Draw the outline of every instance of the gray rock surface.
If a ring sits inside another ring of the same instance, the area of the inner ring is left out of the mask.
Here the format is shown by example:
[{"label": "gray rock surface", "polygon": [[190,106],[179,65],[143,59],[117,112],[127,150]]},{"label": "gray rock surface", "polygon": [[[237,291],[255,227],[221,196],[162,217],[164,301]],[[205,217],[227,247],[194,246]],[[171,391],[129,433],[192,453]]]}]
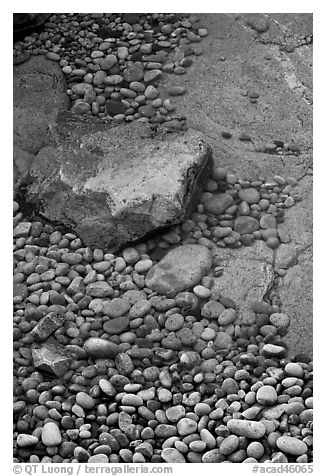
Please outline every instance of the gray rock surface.
[{"label": "gray rock surface", "polygon": [[81,121],[76,127],[72,126],[69,117],[59,122],[54,134],[57,145],[43,148],[34,160],[31,173],[34,181],[28,188],[27,201],[36,205],[43,216],[52,221],[58,222],[74,230],[88,246],[99,247],[109,251],[115,251],[128,242],[139,239],[149,233],[169,225],[179,223],[194,207],[198,201],[202,183],[207,177],[211,163],[211,148],[200,141],[200,137],[194,130],[183,133],[154,135],[149,124],[133,123],[128,125],[111,128],[102,124],[96,125],[91,129],[88,122]]},{"label": "gray rock surface", "polygon": [[13,110],[14,136],[14,162],[15,182],[18,181],[22,173],[27,174],[30,165],[28,162],[33,158],[28,154],[35,154],[46,144],[46,132],[56,118],[58,111],[69,109],[69,98],[66,92],[66,82],[60,66],[56,63],[45,58],[45,56],[35,56],[30,58],[27,62],[14,66],[13,71],[13,98],[14,106]]}]

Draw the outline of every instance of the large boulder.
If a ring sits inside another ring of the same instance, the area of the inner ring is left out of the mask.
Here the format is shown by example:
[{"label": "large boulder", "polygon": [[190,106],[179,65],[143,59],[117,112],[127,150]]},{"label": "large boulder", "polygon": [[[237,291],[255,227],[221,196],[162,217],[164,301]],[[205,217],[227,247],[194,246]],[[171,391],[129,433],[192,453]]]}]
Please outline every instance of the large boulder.
[{"label": "large boulder", "polygon": [[52,222],[59,223],[76,232],[87,246],[100,247],[109,251],[116,251],[127,243],[139,239],[152,232],[181,221],[192,211],[198,202],[202,187],[209,173],[211,164],[211,148],[203,143],[195,131],[169,134],[165,133],[154,134],[151,125],[137,122],[116,127],[86,118],[80,119],[66,113],[59,119],[54,134],[56,145],[43,148],[34,160],[31,172],[33,183],[29,185],[26,198],[28,204],[35,206],[39,213]]}]

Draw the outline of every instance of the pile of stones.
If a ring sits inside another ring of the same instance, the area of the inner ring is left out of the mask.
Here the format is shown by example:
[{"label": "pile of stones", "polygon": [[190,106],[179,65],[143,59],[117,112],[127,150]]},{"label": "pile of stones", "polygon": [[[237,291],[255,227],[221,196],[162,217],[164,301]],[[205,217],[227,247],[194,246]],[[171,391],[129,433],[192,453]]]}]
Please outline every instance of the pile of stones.
[{"label": "pile of stones", "polygon": [[137,120],[154,123],[163,123],[174,121],[170,127],[174,130],[185,128],[185,120],[175,114],[175,104],[168,98],[184,94],[187,89],[183,86],[173,85],[164,92],[166,97],[162,97],[158,84],[163,74],[183,75],[193,61],[192,56],[201,54],[201,49],[196,44],[209,33],[206,29],[195,27],[197,17],[174,14],[77,14],[54,14],[46,21],[43,33],[34,33],[14,45],[14,63],[24,62],[32,55],[44,55],[51,60],[59,62],[66,77],[68,87],[67,92],[72,102],[72,111],[78,114],[87,114],[103,118],[112,117],[116,121],[130,121]]},{"label": "pile of stones", "polygon": [[220,168],[215,168],[197,209],[188,220],[160,236],[124,249],[116,254],[86,247],[76,235],[40,221],[28,221],[14,201],[14,461],[19,462],[107,462],[112,463],[211,462],[289,462],[306,463],[312,461],[312,384],[313,366],[309,357],[299,354],[290,361],[284,340],[290,321],[277,302],[252,302],[253,323],[244,323],[239,313],[238,304],[214,288],[214,280],[223,270],[218,264],[218,247],[246,246],[261,238],[272,248],[289,240],[281,228],[284,210],[299,199],[293,189],[297,181],[276,176],[255,181],[239,179]]}]

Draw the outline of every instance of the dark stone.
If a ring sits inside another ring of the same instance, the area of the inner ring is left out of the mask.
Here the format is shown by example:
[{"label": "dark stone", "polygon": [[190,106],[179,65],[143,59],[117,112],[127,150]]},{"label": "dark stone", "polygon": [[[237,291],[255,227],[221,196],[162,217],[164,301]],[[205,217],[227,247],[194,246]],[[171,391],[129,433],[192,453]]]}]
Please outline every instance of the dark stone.
[{"label": "dark stone", "polygon": [[106,110],[109,115],[114,116],[120,114],[124,114],[124,113],[127,108],[120,100],[110,99],[106,101]]}]

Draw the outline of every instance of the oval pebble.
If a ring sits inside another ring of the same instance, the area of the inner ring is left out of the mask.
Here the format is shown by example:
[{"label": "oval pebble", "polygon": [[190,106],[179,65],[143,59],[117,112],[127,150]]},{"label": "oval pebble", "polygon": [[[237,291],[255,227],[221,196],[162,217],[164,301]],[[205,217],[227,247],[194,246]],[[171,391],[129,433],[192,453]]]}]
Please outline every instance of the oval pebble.
[{"label": "oval pebble", "polygon": [[230,435],[224,439],[219,447],[221,454],[227,456],[236,451],[239,445],[239,438],[235,435]]},{"label": "oval pebble", "polygon": [[284,369],[287,375],[300,378],[304,375],[304,371],[302,367],[299,363],[291,362],[287,364],[286,365]]},{"label": "oval pebble", "polygon": [[167,317],[164,325],[167,330],[171,332],[174,331],[176,331],[182,328],[184,324],[184,317],[180,314],[173,314]]},{"label": "oval pebble", "polygon": [[177,422],[177,428],[178,432],[181,436],[185,436],[190,434],[195,433],[195,432],[197,428],[197,423],[193,420],[189,418],[183,418]]},{"label": "oval pebble", "polygon": [[273,405],[277,400],[277,393],[274,387],[270,385],[264,385],[258,389],[256,396],[257,402],[262,405]]},{"label": "oval pebble", "polygon": [[62,438],[59,427],[53,422],[47,422],[43,427],[42,429],[41,438],[44,445],[48,447],[58,446],[61,442]]},{"label": "oval pebble", "polygon": [[164,461],[168,463],[186,463],[186,461],[183,455],[177,449],[173,448],[164,448],[161,453],[161,456]]},{"label": "oval pebble", "polygon": [[287,453],[291,455],[300,456],[306,453],[308,448],[307,447],[306,443],[294,437],[286,436],[281,436],[281,437],[277,439],[276,444],[279,449],[283,452]]},{"label": "oval pebble", "polygon": [[32,435],[20,433],[17,437],[17,445],[22,448],[32,446],[37,444],[39,440],[38,439],[37,437]]},{"label": "oval pebble", "polygon": [[193,288],[193,290],[194,294],[198,297],[202,299],[206,299],[210,297],[211,293],[211,290],[202,285],[198,285]]},{"label": "oval pebble", "polygon": [[92,409],[95,405],[95,400],[89,395],[85,392],[78,392],[76,395],[76,403],[82,407],[84,409],[88,409],[86,410]]},{"label": "oval pebble", "polygon": [[271,324],[278,328],[279,327],[288,327],[290,323],[290,319],[286,314],[282,313],[274,313],[272,314],[271,314],[269,319]]},{"label": "oval pebble", "polygon": [[248,446],[246,450],[248,458],[255,458],[255,460],[258,460],[264,455],[265,451],[264,446],[259,442],[251,442]]},{"label": "oval pebble", "polygon": [[242,420],[232,419],[227,421],[227,426],[230,431],[236,435],[254,439],[261,438],[265,435],[266,431],[265,427],[262,423],[254,421],[246,420]]}]

